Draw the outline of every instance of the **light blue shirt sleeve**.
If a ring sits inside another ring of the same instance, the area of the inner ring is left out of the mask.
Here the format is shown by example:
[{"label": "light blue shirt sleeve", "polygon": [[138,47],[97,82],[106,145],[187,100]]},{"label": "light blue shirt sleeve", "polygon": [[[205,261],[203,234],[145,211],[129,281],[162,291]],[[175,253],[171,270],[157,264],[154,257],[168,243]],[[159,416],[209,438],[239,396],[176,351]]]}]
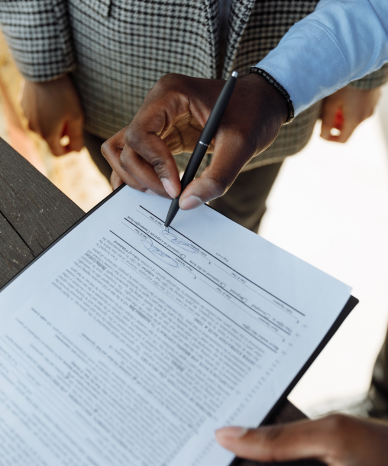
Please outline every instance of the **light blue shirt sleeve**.
[{"label": "light blue shirt sleeve", "polygon": [[294,25],[282,39],[277,47],[256,65],[269,73],[288,91],[293,102],[296,115],[317,101],[343,87],[352,81],[360,78],[380,68],[388,59],[388,0],[321,0],[313,13]]}]

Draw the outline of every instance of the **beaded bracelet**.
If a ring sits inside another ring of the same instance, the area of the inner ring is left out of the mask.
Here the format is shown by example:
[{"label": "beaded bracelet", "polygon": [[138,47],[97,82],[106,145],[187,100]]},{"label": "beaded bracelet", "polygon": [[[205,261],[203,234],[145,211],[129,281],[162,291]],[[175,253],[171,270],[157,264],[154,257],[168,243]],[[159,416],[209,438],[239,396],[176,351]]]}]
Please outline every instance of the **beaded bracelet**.
[{"label": "beaded bracelet", "polygon": [[266,79],[269,83],[275,87],[275,88],[282,96],[286,100],[288,111],[288,115],[285,125],[290,123],[293,121],[295,112],[293,104],[288,93],[284,87],[279,83],[269,74],[264,70],[260,68],[253,66],[250,70],[249,74],[254,73]]}]

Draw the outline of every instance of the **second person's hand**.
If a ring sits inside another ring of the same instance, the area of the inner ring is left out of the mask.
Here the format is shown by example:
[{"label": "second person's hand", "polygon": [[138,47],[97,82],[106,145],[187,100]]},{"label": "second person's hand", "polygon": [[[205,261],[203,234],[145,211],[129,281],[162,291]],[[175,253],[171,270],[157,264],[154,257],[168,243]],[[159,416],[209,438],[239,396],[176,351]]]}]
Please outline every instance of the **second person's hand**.
[{"label": "second person's hand", "polygon": [[[148,190],[165,197],[174,198],[179,195],[181,189],[178,170],[173,155],[193,151],[196,143],[223,86],[225,81],[195,78],[174,74],[169,74],[160,79],[147,95],[143,104],[130,125],[123,129],[104,143],[101,151],[113,168],[112,183],[114,189],[123,182],[133,188],[142,191]],[[222,195],[226,192],[246,163],[253,157],[268,147],[274,140],[287,117],[287,106],[285,101],[275,88],[262,77],[252,74],[238,80],[233,94],[209,151],[213,153],[212,163],[204,170],[201,176],[189,184],[180,199],[180,207],[185,210],[197,207],[202,204]]]},{"label": "second person's hand", "polygon": [[388,462],[388,424],[381,422],[339,414],[333,414],[317,420],[305,420],[287,424],[263,427],[255,429],[246,429],[238,427],[227,427],[217,431],[216,436],[219,443],[224,447],[242,458],[264,462],[283,462],[307,459],[316,459],[329,466],[386,466]]},{"label": "second person's hand", "polygon": [[[343,143],[347,142],[354,131],[361,123],[372,115],[381,94],[381,90],[379,87],[368,90],[362,90],[348,86],[341,89],[324,99],[321,112],[322,125],[321,130],[321,137],[328,141]],[[339,135],[331,134],[331,129],[335,129],[339,131]],[[340,118],[336,117],[340,114]]]},{"label": "second person's hand", "polygon": [[[73,151],[80,151],[83,146],[83,129],[84,115],[78,95],[73,83],[67,74],[57,79],[43,82],[36,82],[26,81],[24,87],[22,99],[22,108],[27,119],[29,128],[41,136],[47,143],[52,153],[57,156],[63,155]],[[66,144],[61,143],[65,135],[68,139]]]}]

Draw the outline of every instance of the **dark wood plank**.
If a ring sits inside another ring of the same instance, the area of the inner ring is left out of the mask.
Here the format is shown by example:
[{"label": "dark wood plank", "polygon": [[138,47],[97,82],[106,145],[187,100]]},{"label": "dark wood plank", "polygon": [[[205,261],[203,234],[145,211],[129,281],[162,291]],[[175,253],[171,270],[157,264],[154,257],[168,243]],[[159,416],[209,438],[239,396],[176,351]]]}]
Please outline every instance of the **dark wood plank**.
[{"label": "dark wood plank", "polygon": [[62,233],[79,219],[83,215],[83,211],[4,141],[0,139],[0,191],[1,211],[4,216],[30,248],[34,255],[46,248]]},{"label": "dark wood plank", "polygon": [[[0,137],[0,288],[29,263],[41,252],[48,247],[63,233],[81,218],[84,212],[3,140]],[[287,400],[284,406],[274,418],[273,423],[291,422],[306,417],[294,406]],[[293,462],[286,465],[303,466],[313,466],[314,462]],[[256,466],[260,463],[241,461],[240,466]]]},{"label": "dark wood plank", "polygon": [[0,235],[0,287],[4,284],[71,226],[84,214],[82,210],[4,141],[0,137],[0,212],[2,216]]},{"label": "dark wood plank", "polygon": [[24,267],[30,263],[34,257],[30,250],[16,232],[10,225],[0,212],[0,288]]}]

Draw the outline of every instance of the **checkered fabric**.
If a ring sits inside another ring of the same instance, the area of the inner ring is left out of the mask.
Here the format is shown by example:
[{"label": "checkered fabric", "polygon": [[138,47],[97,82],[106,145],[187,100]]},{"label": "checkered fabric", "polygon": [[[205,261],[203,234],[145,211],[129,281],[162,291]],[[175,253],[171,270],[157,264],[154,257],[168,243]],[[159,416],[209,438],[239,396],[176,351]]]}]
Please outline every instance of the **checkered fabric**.
[{"label": "checkered fabric", "polygon": [[66,17],[66,4],[60,0],[28,0],[24,1],[12,0],[0,0],[0,22],[9,46],[18,65],[25,78],[34,81],[45,81],[74,70],[76,66],[71,38],[71,34]]},{"label": "checkered fabric", "polygon": [[[219,0],[0,0],[0,21],[6,38],[21,71],[26,78],[33,81],[45,81],[71,72],[79,92],[86,116],[86,130],[102,138],[107,138],[129,123],[142,103],[146,93],[162,75],[172,72],[206,78],[227,77],[234,68],[243,76],[277,44],[292,25],[313,11],[319,0],[232,0],[225,59],[218,60]],[[290,125],[285,126],[272,146],[250,162],[245,169],[280,161],[300,150],[307,144],[320,111],[319,102],[298,116]],[[380,85],[388,79],[388,65],[352,85],[364,90]],[[181,170],[186,166],[187,155],[176,156]],[[210,156],[203,163],[203,169],[211,160]]]}]

